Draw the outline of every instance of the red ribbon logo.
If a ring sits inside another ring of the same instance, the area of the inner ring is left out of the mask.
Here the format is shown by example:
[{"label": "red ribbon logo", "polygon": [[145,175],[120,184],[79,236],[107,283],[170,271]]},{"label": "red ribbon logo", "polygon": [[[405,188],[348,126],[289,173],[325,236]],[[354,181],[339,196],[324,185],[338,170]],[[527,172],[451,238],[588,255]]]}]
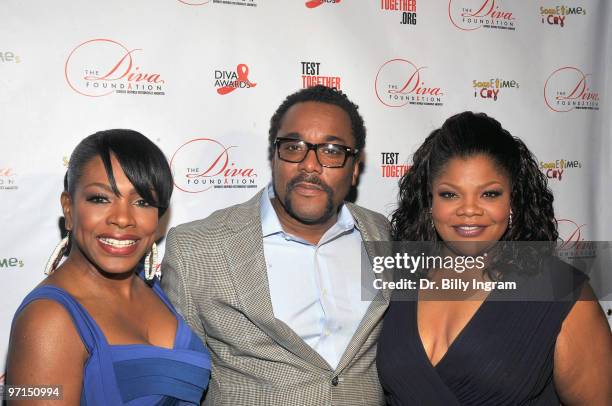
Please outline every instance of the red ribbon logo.
[{"label": "red ribbon logo", "polygon": [[311,1],[307,1],[305,4],[307,8],[314,8],[318,7],[324,3],[330,3],[328,2],[335,3],[339,3],[342,1],[340,0],[331,1],[319,0],[309,0]]},{"label": "red ribbon logo", "polygon": [[241,84],[245,84],[247,88],[248,87],[255,87],[256,83],[250,82],[248,78],[249,70],[248,66],[245,64],[239,64],[236,69],[236,73],[237,77],[236,81],[226,86],[220,88],[216,90],[218,94],[223,95],[230,93],[239,88]]}]

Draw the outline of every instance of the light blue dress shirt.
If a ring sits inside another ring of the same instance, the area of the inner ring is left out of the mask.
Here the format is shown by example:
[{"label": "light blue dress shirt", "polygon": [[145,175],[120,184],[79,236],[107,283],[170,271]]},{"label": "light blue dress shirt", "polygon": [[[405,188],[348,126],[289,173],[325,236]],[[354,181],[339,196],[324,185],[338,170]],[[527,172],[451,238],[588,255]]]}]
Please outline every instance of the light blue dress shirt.
[{"label": "light blue dress shirt", "polygon": [[273,310],[275,317],[285,323],[326,360],[334,370],[337,366],[339,361],[371,302],[361,300],[361,248],[362,238],[348,209],[343,204],[336,223],[323,235],[319,243],[315,245],[298,237],[284,232],[270,200],[275,196],[272,186],[268,184],[267,193],[263,193],[261,201],[261,214],[264,252]]}]

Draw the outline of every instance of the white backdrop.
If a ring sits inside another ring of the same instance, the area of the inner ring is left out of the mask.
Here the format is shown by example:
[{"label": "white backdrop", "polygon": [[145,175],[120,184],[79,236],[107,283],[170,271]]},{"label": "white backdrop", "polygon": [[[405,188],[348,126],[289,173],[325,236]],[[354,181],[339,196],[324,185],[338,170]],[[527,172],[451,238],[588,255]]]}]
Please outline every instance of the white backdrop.
[{"label": "white backdrop", "polygon": [[555,194],[555,207],[562,239],[611,241],[612,108],[607,97],[612,91],[612,8],[606,0],[542,1],[480,0],[164,0],[52,1],[3,0],[0,4],[0,221],[0,367],[3,371],[11,319],[22,298],[42,279],[43,264],[59,239],[60,194],[68,156],[81,138],[101,129],[130,128],[141,132],[158,144],[172,162],[176,185],[168,222],[170,226],[203,217],[220,208],[246,200],[270,180],[267,152],[268,120],[286,95],[314,82],[340,87],[359,105],[368,129],[366,169],[361,178],[357,203],[389,215],[396,201],[398,176],[406,170],[412,153],[427,135],[451,115],[464,110],[482,111],[498,119],[512,134],[523,138],[538,158]]}]

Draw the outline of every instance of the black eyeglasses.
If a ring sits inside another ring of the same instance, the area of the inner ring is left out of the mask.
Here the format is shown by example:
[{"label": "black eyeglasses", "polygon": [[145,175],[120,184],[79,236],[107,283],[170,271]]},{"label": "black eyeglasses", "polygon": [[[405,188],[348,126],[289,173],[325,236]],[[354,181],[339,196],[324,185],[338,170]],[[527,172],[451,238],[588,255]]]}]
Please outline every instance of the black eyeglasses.
[{"label": "black eyeglasses", "polygon": [[321,166],[328,168],[339,168],[344,167],[348,158],[357,155],[360,150],[348,147],[344,145],[329,143],[312,144],[298,139],[278,137],[275,141],[275,145],[278,152],[278,156],[281,160],[292,163],[298,163],[303,162],[310,150],[314,150],[317,160]]}]

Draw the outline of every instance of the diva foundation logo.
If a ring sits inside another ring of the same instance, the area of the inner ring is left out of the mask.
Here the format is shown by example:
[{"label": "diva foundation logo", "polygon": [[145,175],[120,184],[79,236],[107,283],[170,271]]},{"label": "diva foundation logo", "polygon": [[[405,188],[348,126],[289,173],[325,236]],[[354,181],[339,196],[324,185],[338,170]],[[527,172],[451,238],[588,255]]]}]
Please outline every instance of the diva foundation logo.
[{"label": "diva foundation logo", "polygon": [[586,74],[578,68],[570,66],[566,66],[557,69],[550,74],[545,83],[544,88],[544,100],[548,108],[555,112],[568,112],[574,110],[599,110],[600,93],[592,89],[593,85],[593,78],[591,74]]},{"label": "diva foundation logo", "polygon": [[258,188],[257,180],[258,175],[253,167],[245,166],[236,162],[236,157],[239,147],[235,145],[226,146],[217,140],[209,138],[194,138],[181,145],[173,155],[170,164],[173,174],[176,188],[186,193],[199,193],[214,189],[235,189]]},{"label": "diva foundation logo", "polygon": [[[448,7],[448,15],[451,23],[457,28],[463,31],[474,31],[482,28],[489,29],[503,29],[512,31],[516,29],[516,19],[513,13],[504,7],[506,3],[499,0],[449,0]],[[507,3],[512,5],[512,2]]]},{"label": "diva foundation logo", "polygon": [[380,102],[389,107],[401,107],[409,104],[413,105],[434,106],[442,106],[444,101],[445,93],[440,86],[426,82],[427,74],[427,66],[418,66],[408,60],[397,58],[385,62],[378,70],[375,80],[375,93]]},{"label": "diva foundation logo", "polygon": [[165,95],[164,88],[165,82],[160,73],[145,70],[138,62],[144,50],[140,48],[129,48],[117,41],[110,39],[91,39],[77,45],[69,54],[65,63],[65,79],[70,88],[77,93],[89,97],[100,97],[112,94],[141,95]]},{"label": "diva foundation logo", "polygon": [[570,219],[557,219],[557,224],[559,236],[559,240],[557,246],[558,255],[562,258],[568,259],[589,258],[594,258],[596,255],[596,248],[594,242],[585,240],[585,230],[586,224],[582,224]]}]

